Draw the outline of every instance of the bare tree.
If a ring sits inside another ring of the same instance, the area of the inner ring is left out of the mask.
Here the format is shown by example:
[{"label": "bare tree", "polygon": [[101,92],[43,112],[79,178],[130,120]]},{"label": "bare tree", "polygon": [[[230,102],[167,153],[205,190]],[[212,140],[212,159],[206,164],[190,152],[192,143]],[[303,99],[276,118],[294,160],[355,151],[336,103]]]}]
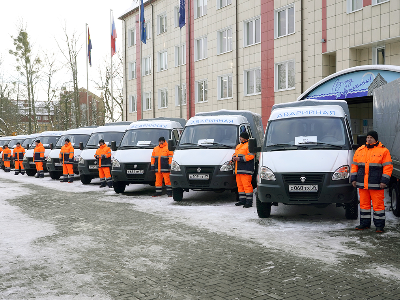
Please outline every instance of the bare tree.
[{"label": "bare tree", "polygon": [[47,111],[48,117],[52,130],[55,130],[55,119],[53,119],[55,112],[55,102],[57,94],[58,89],[53,80],[54,75],[61,69],[56,63],[55,54],[49,55],[45,54],[44,61],[43,75],[45,79],[45,85],[47,99],[46,101],[45,108]]}]

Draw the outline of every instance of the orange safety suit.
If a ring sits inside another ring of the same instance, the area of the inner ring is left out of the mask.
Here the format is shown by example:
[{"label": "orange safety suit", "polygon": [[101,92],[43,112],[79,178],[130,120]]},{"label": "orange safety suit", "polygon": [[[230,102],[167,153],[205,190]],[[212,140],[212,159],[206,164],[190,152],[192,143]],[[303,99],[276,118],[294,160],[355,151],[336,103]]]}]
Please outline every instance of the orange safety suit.
[{"label": "orange safety suit", "polygon": [[5,169],[4,168],[5,172],[10,172],[11,168],[11,162],[12,150],[7,147],[8,148],[4,148],[2,153],[2,157]]},{"label": "orange safety suit", "polygon": [[356,181],[356,185],[359,189],[360,199],[360,224],[369,227],[371,223],[371,201],[372,199],[373,212],[373,218],[375,226],[383,228],[385,224],[384,190],[380,188],[380,183],[389,184],[391,176],[393,170],[393,166],[389,150],[379,142],[375,142],[377,143],[369,145],[367,144],[362,146],[355,152],[351,169],[351,182]]},{"label": "orange safety suit", "polygon": [[[60,161],[63,165],[63,182],[73,182],[74,173],[73,172],[74,153],[74,149],[70,141],[69,143],[68,141],[67,145],[64,144],[61,149],[59,155]],[[69,176],[69,181],[68,179]]]},{"label": "orange safety suit", "polygon": [[44,157],[45,149],[42,143],[38,143],[34,149],[34,151],[33,160],[36,166],[37,174],[38,172],[37,177],[44,178],[44,174],[43,167]]},{"label": "orange safety suit", "polygon": [[240,159],[239,161],[235,161],[235,167],[234,172],[236,175],[236,180],[238,189],[239,197],[239,203],[243,204],[247,204],[251,206],[253,202],[253,196],[252,175],[254,172],[254,154],[249,152],[248,145],[248,140],[245,141],[236,146],[235,152],[233,157],[239,157]]},{"label": "orange safety suit", "polygon": [[21,146],[17,146],[13,151],[14,162],[15,164],[15,173],[17,176],[20,172],[23,176],[25,172],[23,165],[23,160],[25,153],[25,149]]},{"label": "orange safety suit", "polygon": [[103,144],[97,149],[94,157],[99,160],[98,161],[98,165],[99,175],[101,183],[101,187],[105,187],[107,185],[112,188],[112,179],[110,171],[111,163],[111,149],[105,144]]},{"label": "orange safety suit", "polygon": [[167,188],[167,193],[169,196],[172,195],[172,191],[170,179],[170,172],[173,155],[173,151],[169,151],[167,142],[164,142],[155,147],[153,150],[151,158],[151,170],[155,170],[156,180],[155,184],[156,188],[156,194],[162,195],[162,188],[163,178],[165,184]]}]

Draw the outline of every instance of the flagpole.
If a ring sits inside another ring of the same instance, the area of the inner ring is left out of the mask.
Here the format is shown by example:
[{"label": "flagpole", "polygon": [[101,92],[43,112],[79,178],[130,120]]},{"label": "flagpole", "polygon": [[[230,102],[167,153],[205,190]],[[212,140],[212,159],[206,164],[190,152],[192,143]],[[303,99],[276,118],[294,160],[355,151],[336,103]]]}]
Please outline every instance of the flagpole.
[{"label": "flagpole", "polygon": [[[113,117],[113,63],[112,59],[113,55],[112,50],[112,43],[110,48],[111,60],[111,71],[110,75],[111,87],[111,110],[110,114],[111,118],[111,122],[114,122]],[[112,28],[112,11],[110,8],[110,42],[111,40],[111,36],[113,35]]]},{"label": "flagpole", "polygon": [[88,31],[88,25],[86,22],[86,55],[87,53],[86,62],[86,66],[87,84],[87,93],[86,91],[87,97],[87,123],[88,127],[90,125],[89,110],[89,105],[88,88],[88,68],[89,52],[89,48]]},{"label": "flagpole", "polygon": [[143,93],[143,83],[142,76],[143,72],[142,49],[142,42],[143,44],[142,37],[142,27],[145,26],[141,23],[142,15],[142,6],[143,5],[141,2],[140,7],[141,5],[140,9],[139,24],[140,24],[139,29],[140,40],[139,38],[140,46],[140,60],[139,62],[141,67],[140,70],[140,88],[141,100],[140,98],[141,104],[141,119],[143,119],[143,98],[144,100]]},{"label": "flagpole", "polygon": [[182,27],[180,25],[180,44],[178,53],[180,60],[178,60],[179,66],[179,75],[180,85],[179,89],[180,93],[179,92],[180,110],[180,118],[182,118],[182,95],[183,91],[182,86],[182,74],[181,70],[183,61],[183,55],[181,39],[181,31]]}]

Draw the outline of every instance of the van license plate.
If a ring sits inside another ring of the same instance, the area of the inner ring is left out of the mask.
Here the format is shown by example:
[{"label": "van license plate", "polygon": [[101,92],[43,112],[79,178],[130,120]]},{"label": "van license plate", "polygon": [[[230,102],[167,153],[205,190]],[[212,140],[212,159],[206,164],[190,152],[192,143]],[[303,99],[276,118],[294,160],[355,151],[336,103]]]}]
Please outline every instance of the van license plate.
[{"label": "van license plate", "polygon": [[208,180],[209,178],[209,174],[189,174],[189,179],[192,180]]},{"label": "van license plate", "polygon": [[55,167],[62,167],[63,166],[62,163],[55,163],[55,165],[54,163]]},{"label": "van license plate", "polygon": [[89,165],[89,169],[98,169],[98,166],[96,165]]},{"label": "van license plate", "polygon": [[144,172],[144,170],[127,170],[127,174],[143,174]]},{"label": "van license plate", "polygon": [[318,192],[318,185],[289,185],[289,192]]}]

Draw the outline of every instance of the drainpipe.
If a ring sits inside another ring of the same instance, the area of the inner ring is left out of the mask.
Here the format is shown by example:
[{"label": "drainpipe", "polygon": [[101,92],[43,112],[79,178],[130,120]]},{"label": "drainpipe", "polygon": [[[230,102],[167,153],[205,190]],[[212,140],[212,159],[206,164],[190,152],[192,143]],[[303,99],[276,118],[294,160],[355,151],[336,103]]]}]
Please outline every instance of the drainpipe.
[{"label": "drainpipe", "polygon": [[236,0],[236,109],[239,110],[239,65],[238,60],[239,42],[239,34],[238,11],[238,0]]}]

